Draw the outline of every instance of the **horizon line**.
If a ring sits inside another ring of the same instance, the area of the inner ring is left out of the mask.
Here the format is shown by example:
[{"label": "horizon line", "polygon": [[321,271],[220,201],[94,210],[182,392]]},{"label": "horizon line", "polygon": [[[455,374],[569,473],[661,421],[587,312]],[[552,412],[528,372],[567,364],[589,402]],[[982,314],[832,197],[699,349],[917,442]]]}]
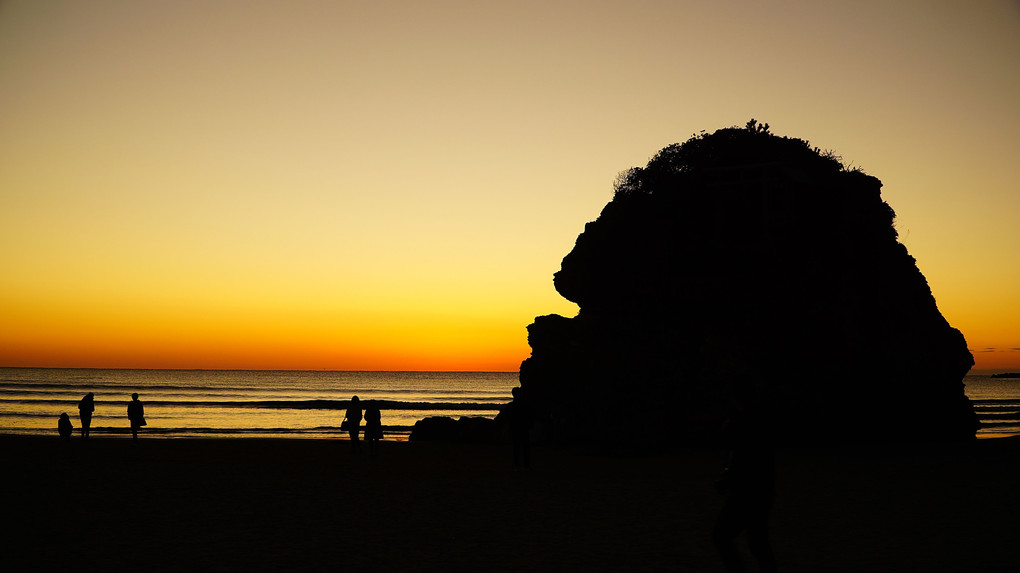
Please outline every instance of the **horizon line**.
[{"label": "horizon line", "polygon": [[[0,365],[0,369],[34,369],[57,370],[112,370],[161,371],[224,372],[250,371],[255,372],[354,372],[423,373],[431,372],[438,373],[496,373],[507,374],[514,373],[519,374],[520,370],[460,370],[454,369],[450,370],[436,369],[408,370],[365,369],[332,369],[328,368],[316,369],[288,368],[185,368],[181,367],[173,368],[145,367],[84,367],[62,366],[14,366]],[[1010,373],[1020,371],[1020,367],[1006,367],[1004,368],[972,368],[964,375],[975,374]]]},{"label": "horizon line", "polygon": [[455,373],[519,373],[519,370],[447,370],[435,369],[413,370],[332,369],[328,368],[316,369],[286,368],[185,368],[133,367],[84,367],[62,366],[14,366],[0,365],[0,369],[62,369],[85,370],[153,370],[176,371],[220,371],[224,372],[235,371],[287,372],[382,372],[405,373],[440,372]]}]

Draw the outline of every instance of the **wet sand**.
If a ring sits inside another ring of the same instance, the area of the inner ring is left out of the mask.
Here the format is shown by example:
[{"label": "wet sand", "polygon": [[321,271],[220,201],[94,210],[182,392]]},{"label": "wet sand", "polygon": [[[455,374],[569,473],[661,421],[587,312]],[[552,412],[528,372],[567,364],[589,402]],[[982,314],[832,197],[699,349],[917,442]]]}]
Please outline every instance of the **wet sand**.
[{"label": "wet sand", "polygon": [[[0,569],[181,571],[192,570],[511,571],[723,571],[709,536],[723,499],[712,488],[724,462],[723,451],[693,448],[662,455],[597,455],[568,449],[535,448],[532,471],[514,471],[508,446],[491,446],[386,442],[377,458],[352,454],[348,441],[233,439],[144,439],[137,444],[123,438],[95,437],[89,441],[0,436],[6,533]],[[903,571],[1020,572],[1020,440],[1011,437],[963,445],[781,450],[778,457],[780,491],[772,519],[772,539],[780,571],[815,572]]]}]

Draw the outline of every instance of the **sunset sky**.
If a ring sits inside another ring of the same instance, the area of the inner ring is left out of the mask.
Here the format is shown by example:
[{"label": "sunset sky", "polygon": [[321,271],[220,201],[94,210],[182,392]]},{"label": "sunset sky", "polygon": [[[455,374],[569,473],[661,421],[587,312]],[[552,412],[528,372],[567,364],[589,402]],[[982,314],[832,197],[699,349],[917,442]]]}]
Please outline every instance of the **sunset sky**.
[{"label": "sunset sky", "polygon": [[929,281],[943,315],[966,336],[980,369],[1020,369],[1020,3],[1013,1],[575,1],[74,1],[0,2],[0,366],[422,370],[515,370],[529,353],[525,328],[537,315],[577,313],[553,288],[552,275],[580,232],[611,197],[615,175],[696,132],[763,120],[777,133],[808,140],[884,181],[883,196],[896,211],[900,237]]}]

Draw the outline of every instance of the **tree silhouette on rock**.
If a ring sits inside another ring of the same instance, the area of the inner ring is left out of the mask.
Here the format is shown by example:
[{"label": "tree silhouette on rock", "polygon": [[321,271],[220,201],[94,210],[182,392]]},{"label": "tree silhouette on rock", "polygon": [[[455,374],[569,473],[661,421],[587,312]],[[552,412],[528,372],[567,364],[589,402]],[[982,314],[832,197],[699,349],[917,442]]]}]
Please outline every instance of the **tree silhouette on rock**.
[{"label": "tree silhouette on rock", "polygon": [[767,409],[781,438],[855,442],[897,439],[948,440],[973,438],[978,421],[963,391],[962,378],[974,363],[963,336],[942,317],[925,279],[896,235],[893,210],[881,199],[881,181],[798,139],[778,136],[752,119],[745,128],[725,128],[661,149],[645,167],[628,170],[617,179],[615,194],[596,220],[587,224],[553,278],[556,291],[581,307],[576,317],[540,316],[527,328],[532,355],[521,364],[520,382],[554,439],[663,442],[704,441],[714,434],[733,403],[752,403]]}]

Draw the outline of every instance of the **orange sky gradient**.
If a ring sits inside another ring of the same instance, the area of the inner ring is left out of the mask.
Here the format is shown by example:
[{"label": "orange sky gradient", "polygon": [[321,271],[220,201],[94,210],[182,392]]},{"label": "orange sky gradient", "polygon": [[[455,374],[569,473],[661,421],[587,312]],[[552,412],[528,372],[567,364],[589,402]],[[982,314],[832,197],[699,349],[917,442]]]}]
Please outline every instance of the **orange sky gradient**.
[{"label": "orange sky gradient", "polygon": [[965,334],[980,370],[1020,370],[1020,5],[1009,1],[717,2],[220,1],[131,2],[3,1],[0,18],[0,366],[514,371],[529,353],[525,328],[536,315],[577,313],[553,288],[552,275],[580,232],[610,199],[616,173],[643,164],[660,148],[699,132],[761,120],[776,133],[805,139],[884,181],[883,196],[896,211],[901,240],[916,259],[948,321]]}]

